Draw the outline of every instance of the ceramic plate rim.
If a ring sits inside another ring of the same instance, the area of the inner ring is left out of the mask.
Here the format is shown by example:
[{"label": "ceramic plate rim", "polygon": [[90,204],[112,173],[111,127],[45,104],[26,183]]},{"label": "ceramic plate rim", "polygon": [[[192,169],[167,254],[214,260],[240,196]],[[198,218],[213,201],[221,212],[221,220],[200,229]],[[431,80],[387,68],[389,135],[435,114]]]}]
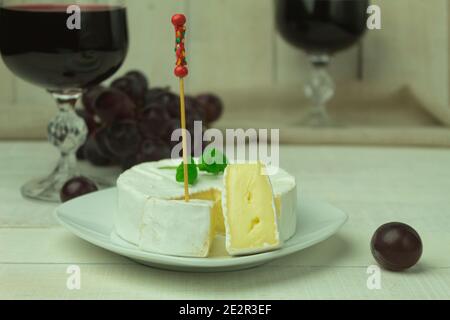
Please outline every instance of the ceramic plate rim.
[{"label": "ceramic plate rim", "polygon": [[[78,237],[86,241],[104,249],[129,258],[156,264],[165,265],[191,267],[201,268],[230,267],[254,263],[261,263],[287,256],[317,244],[329,238],[337,232],[348,220],[348,215],[341,210],[325,202],[304,198],[300,201],[318,203],[323,206],[326,206],[335,211],[334,223],[317,230],[311,234],[318,233],[322,235],[304,242],[289,244],[289,239],[287,242],[288,245],[274,251],[247,256],[219,258],[201,258],[179,257],[147,252],[132,248],[128,248],[114,242],[103,234],[73,221],[68,217],[64,215],[64,209],[68,206],[72,205],[74,201],[80,202],[89,197],[94,197],[101,193],[113,192],[116,188],[111,188],[84,196],[63,204],[57,207],[54,212],[54,216],[59,223],[69,231]],[[337,217],[337,213],[341,216]]]}]

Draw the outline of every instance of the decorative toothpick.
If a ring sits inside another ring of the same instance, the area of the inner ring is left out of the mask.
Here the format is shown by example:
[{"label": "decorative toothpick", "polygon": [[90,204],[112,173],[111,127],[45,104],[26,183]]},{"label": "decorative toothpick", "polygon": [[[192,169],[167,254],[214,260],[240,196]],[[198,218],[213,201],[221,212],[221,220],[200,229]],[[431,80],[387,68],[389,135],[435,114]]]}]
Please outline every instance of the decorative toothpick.
[{"label": "decorative toothpick", "polygon": [[186,59],[185,43],[186,23],[186,17],[182,14],[175,14],[172,18],[172,23],[175,27],[176,39],[176,43],[175,50],[177,59],[174,74],[179,78],[180,88],[180,111],[181,117],[182,139],[183,153],[184,175],[184,186],[185,200],[186,202],[190,201],[189,191],[188,170],[188,150],[187,146],[186,123],[185,95],[184,90],[184,78],[188,75],[188,71]]}]

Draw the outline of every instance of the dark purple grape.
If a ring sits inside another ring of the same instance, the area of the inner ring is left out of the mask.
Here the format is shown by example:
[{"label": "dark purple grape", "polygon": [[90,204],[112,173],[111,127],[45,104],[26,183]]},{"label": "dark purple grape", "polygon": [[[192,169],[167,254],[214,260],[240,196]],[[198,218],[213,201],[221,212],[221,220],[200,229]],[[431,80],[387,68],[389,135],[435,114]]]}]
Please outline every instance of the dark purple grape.
[{"label": "dark purple grape", "polygon": [[85,122],[88,129],[88,135],[92,135],[99,127],[99,124],[95,121],[95,117],[94,115],[87,112],[86,110],[82,109],[77,109],[76,112],[79,117],[83,118]]},{"label": "dark purple grape", "polygon": [[121,91],[116,89],[108,89],[103,92],[97,97],[95,107],[94,109],[101,120],[105,123],[110,124],[116,120],[122,120],[127,119],[134,118],[136,106],[132,100],[125,94]]},{"label": "dark purple grape", "polygon": [[147,139],[142,142],[140,150],[137,155],[137,159],[138,163],[146,162],[151,161],[156,161],[168,158],[170,157],[171,149],[160,139],[155,138],[153,139]]},{"label": "dark purple grape", "polygon": [[149,138],[143,141],[138,152],[128,157],[121,160],[121,166],[124,171],[136,165],[146,162],[162,160],[170,157],[171,151],[170,147],[160,139],[156,138]]},{"label": "dark purple grape", "polygon": [[160,103],[161,101],[167,93],[171,93],[170,92],[169,88],[153,88],[146,91],[144,99],[145,105],[153,103]]},{"label": "dark purple grape", "polygon": [[109,126],[104,126],[99,129],[96,132],[93,137],[94,137],[96,143],[97,149],[98,149],[100,154],[107,158],[111,160],[111,162],[115,162],[116,157],[109,147]]},{"label": "dark purple grape", "polygon": [[423,249],[421,238],[417,232],[411,227],[405,224],[395,222],[386,224],[377,229],[371,241],[371,250],[374,257],[379,264],[386,269],[394,271],[401,271],[409,268],[415,265],[421,257]]},{"label": "dark purple grape", "polygon": [[95,113],[95,105],[97,97],[106,89],[102,86],[95,86],[93,87],[88,89],[83,93],[82,98],[82,102],[83,106],[87,113],[91,114],[89,115],[94,115]]},{"label": "dark purple grape", "polygon": [[205,121],[206,119],[206,114],[203,108],[200,104],[195,97],[190,96],[186,96],[185,102],[186,106],[186,117],[192,121]]},{"label": "dark purple grape", "polygon": [[171,139],[173,132],[178,129],[181,128],[180,120],[178,119],[170,119],[167,123],[167,127],[163,139],[165,141],[172,147],[177,144],[179,143],[177,142],[172,142]]},{"label": "dark purple grape", "polygon": [[84,145],[82,146],[77,150],[76,154],[76,158],[79,160],[85,160]]},{"label": "dark purple grape", "polygon": [[137,155],[138,154],[135,154],[128,157],[121,159],[120,164],[121,167],[124,171],[129,169],[138,164]]},{"label": "dark purple grape", "polygon": [[204,111],[205,115],[204,119],[208,124],[217,121],[221,116],[223,112],[223,103],[219,97],[213,94],[202,94],[197,96],[197,100]]},{"label": "dark purple grape", "polygon": [[107,134],[106,141],[106,145],[114,157],[121,159],[126,158],[138,151],[141,144],[141,136],[138,129],[136,121],[131,120],[126,120],[122,121],[116,122],[106,129]]},{"label": "dark purple grape", "polygon": [[147,90],[149,87],[149,83],[147,78],[145,75],[145,74],[140,71],[136,70],[134,70],[127,72],[125,75],[125,77],[133,78],[134,79],[138,82],[140,83],[141,87],[143,87]]},{"label": "dark purple grape", "polygon": [[141,73],[137,71],[133,71],[128,73],[123,77],[119,78],[111,83],[111,87],[119,90],[124,93],[134,102],[137,107],[143,107],[145,100],[145,95],[147,91],[148,87],[148,83],[146,77]]},{"label": "dark purple grape", "polygon": [[169,114],[171,118],[174,118],[179,119],[180,117],[179,96],[169,92],[165,93],[167,94],[162,95],[155,101],[165,108]]},{"label": "dark purple grape", "polygon": [[171,118],[166,108],[159,104],[149,104],[140,114],[138,118],[138,123],[139,129],[141,133],[144,137],[156,137],[166,138],[166,134]]},{"label": "dark purple grape", "polygon": [[87,178],[79,176],[80,177],[75,177],[66,182],[62,188],[60,192],[60,198],[62,202],[66,202],[75,198],[91,193],[98,191],[98,188],[94,182]]},{"label": "dark purple grape", "polygon": [[91,163],[96,166],[108,166],[112,164],[111,158],[107,155],[104,154],[104,150],[101,150],[98,143],[97,142],[97,138],[98,132],[92,136],[88,138],[84,146],[84,155],[85,159],[89,161]]}]

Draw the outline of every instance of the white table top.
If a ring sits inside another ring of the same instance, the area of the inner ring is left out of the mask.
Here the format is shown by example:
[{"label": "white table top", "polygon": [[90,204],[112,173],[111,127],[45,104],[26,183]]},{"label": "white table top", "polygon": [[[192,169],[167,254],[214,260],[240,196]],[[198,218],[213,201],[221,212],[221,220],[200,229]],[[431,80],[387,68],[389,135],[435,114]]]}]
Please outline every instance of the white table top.
[{"label": "white table top", "polygon": [[[280,299],[394,298],[450,299],[450,149],[431,149],[286,146],[281,148],[281,165],[296,176],[303,194],[327,201],[347,212],[351,218],[347,224],[336,236],[307,250],[256,269],[232,273],[210,274],[192,274],[171,272],[148,268],[94,246],[77,238],[56,224],[51,214],[56,205],[23,200],[19,192],[20,187],[28,178],[48,174],[57,158],[56,152],[45,142],[0,142],[0,298],[9,299],[71,298],[193,299]],[[381,271],[381,290],[368,290],[367,285],[367,266],[374,264],[369,247],[370,238],[377,227],[392,220],[411,224],[420,234],[424,243],[424,254],[419,265],[407,272],[397,273]],[[68,278],[67,269],[71,264],[81,267],[81,290],[67,290],[66,283]],[[99,170],[99,174],[107,175],[110,170]]]}]

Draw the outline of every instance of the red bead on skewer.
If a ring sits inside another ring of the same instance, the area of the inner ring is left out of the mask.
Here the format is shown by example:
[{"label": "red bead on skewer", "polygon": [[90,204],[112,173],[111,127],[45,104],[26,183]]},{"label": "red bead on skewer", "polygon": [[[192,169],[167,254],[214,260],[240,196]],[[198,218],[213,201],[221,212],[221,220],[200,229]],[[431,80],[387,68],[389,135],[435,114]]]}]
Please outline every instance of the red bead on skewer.
[{"label": "red bead on skewer", "polygon": [[183,78],[187,76],[189,72],[188,73],[188,68],[185,66],[177,66],[174,71],[175,76],[180,77],[178,78]]},{"label": "red bead on skewer", "polygon": [[175,14],[172,18],[172,24],[176,27],[181,27],[185,25],[186,23],[186,17],[182,14]]}]

